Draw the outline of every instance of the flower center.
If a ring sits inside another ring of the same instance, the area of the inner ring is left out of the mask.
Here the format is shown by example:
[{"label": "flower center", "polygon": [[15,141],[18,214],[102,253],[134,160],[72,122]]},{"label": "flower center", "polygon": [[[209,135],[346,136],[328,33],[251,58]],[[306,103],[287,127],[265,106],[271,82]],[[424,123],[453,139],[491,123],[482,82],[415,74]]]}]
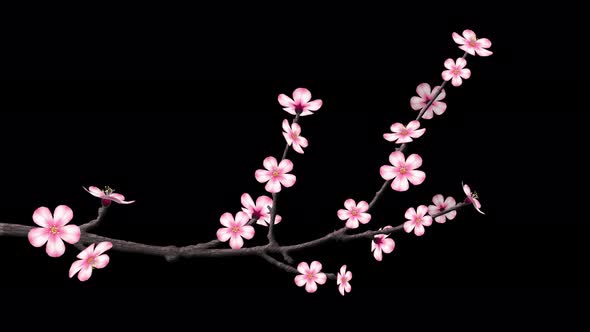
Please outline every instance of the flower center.
[{"label": "flower center", "polygon": [[345,275],[343,275],[340,279],[342,284],[347,283],[347,280]]},{"label": "flower center", "polygon": [[406,129],[402,129],[400,134],[403,136],[407,136],[408,134],[408,130]]},{"label": "flower center", "polygon": [[105,189],[102,191],[106,194],[104,195],[109,195],[113,193],[114,191],[113,189],[108,186],[105,186]]},{"label": "flower center", "polygon": [[476,42],[475,40],[471,40],[470,42],[469,40],[469,46],[474,47],[476,47]]},{"label": "flower center", "polygon": [[93,266],[94,262],[94,257],[90,257],[86,260],[87,264],[88,264]]},{"label": "flower center", "polygon": [[238,233],[240,231],[240,227],[236,226],[233,226],[231,231],[234,233]]},{"label": "flower center", "polygon": [[407,171],[406,167],[401,167],[399,171],[401,175],[402,174],[406,174],[407,172]]},{"label": "flower center", "polygon": [[416,218],[415,221],[416,224],[421,224],[422,222],[422,218]]},{"label": "flower center", "polygon": [[358,216],[359,213],[357,208],[353,208],[351,211],[351,215],[354,216]]},{"label": "flower center", "polygon": [[446,206],[445,204],[441,204],[438,209],[440,213],[441,212],[443,211],[446,210]]},{"label": "flower center", "polygon": [[479,199],[477,192],[474,191],[474,193],[473,191],[471,197],[475,199]]},{"label": "flower center", "polygon": [[453,72],[454,75],[459,75],[460,74],[460,70],[458,69],[454,69]]},{"label": "flower center", "polygon": [[272,173],[273,178],[274,177],[278,177],[279,175],[279,171],[278,170],[274,170]]},{"label": "flower center", "polygon": [[252,213],[252,219],[259,219],[262,215],[261,211],[257,209],[255,209]]},{"label": "flower center", "polygon": [[374,241],[377,246],[381,245],[383,241],[383,238],[381,237],[378,237],[374,238]]},{"label": "flower center", "polygon": [[58,228],[56,226],[52,226],[50,229],[51,234],[57,234],[58,232]]},{"label": "flower center", "polygon": [[295,105],[295,111],[296,113],[300,113],[303,112],[304,106],[300,103],[299,103]]},{"label": "flower center", "polygon": [[315,274],[310,272],[310,273],[307,274],[306,277],[309,281],[313,281],[315,278]]},{"label": "flower center", "polygon": [[292,133],[291,136],[292,139],[295,140],[298,138],[298,135],[294,133]]}]

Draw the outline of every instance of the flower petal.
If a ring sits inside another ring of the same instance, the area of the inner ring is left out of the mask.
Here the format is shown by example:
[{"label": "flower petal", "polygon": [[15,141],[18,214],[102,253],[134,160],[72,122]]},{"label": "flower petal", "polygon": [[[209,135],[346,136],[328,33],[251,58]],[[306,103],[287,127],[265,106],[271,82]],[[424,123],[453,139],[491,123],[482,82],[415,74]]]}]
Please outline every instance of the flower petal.
[{"label": "flower petal", "polygon": [[290,134],[292,130],[291,129],[290,124],[289,126],[289,121],[286,119],[284,119],[282,123],[282,127],[283,129],[286,133]]},{"label": "flower petal", "polygon": [[384,139],[388,141],[393,142],[399,139],[400,137],[400,135],[396,133],[385,133],[387,134],[383,134]]},{"label": "flower petal", "polygon": [[451,84],[456,87],[460,86],[461,84],[462,86],[462,80],[460,76],[454,76],[451,81]]},{"label": "flower petal", "polygon": [[295,282],[297,286],[301,287],[305,285],[307,283],[307,279],[305,275],[297,275],[294,279]]},{"label": "flower petal", "polygon": [[457,66],[462,69],[466,66],[467,62],[464,58],[458,58],[456,61],[456,66]]},{"label": "flower petal", "polygon": [[418,225],[415,225],[414,232],[416,236],[422,236],[424,234],[425,230],[424,226],[420,224],[416,224]]},{"label": "flower petal", "polygon": [[302,262],[298,264],[297,269],[300,273],[305,275],[306,274],[310,271],[309,265],[305,262]]},{"label": "flower petal", "polygon": [[274,157],[270,156],[263,160],[263,165],[267,170],[271,171],[279,165],[277,165],[277,161]]},{"label": "flower petal", "polygon": [[403,124],[399,123],[395,123],[390,126],[390,130],[394,133],[398,133],[402,131],[406,127]]},{"label": "flower petal", "polygon": [[104,192],[98,188],[94,186],[91,186],[87,189],[83,187],[87,192],[96,197],[101,198],[104,196]]},{"label": "flower petal", "polygon": [[[247,225],[242,227],[242,231],[241,236],[246,239],[252,239],[255,234],[255,229],[251,226]],[[275,218],[276,220],[276,215]]]},{"label": "flower petal", "polygon": [[80,238],[80,229],[78,226],[74,225],[67,225],[62,227],[61,227],[59,231],[59,236],[60,236],[62,240],[71,244],[74,244],[78,242]]},{"label": "flower petal", "polygon": [[426,226],[430,226],[432,223],[432,217],[430,216],[424,216],[422,220],[422,225]]},{"label": "flower petal", "polygon": [[308,281],[305,288],[308,293],[314,293],[317,289],[317,285],[316,283],[312,281]]},{"label": "flower petal", "polygon": [[101,255],[108,250],[110,250],[113,246],[111,242],[105,241],[106,242],[101,242],[97,245],[95,250],[94,253],[96,255]]},{"label": "flower petal", "polygon": [[280,179],[280,183],[286,187],[287,188],[292,187],[296,182],[296,176],[291,174],[283,174]]},{"label": "flower petal", "polygon": [[64,243],[59,236],[55,235],[50,235],[47,242],[46,250],[47,254],[51,257],[59,257],[63,255],[65,251],[65,245]]},{"label": "flower petal", "polygon": [[231,237],[232,233],[230,229],[228,228],[219,228],[216,233],[217,239],[222,242],[224,242],[228,241]]},{"label": "flower petal", "polygon": [[412,221],[408,221],[404,223],[403,227],[405,232],[408,233],[412,232],[415,226],[415,223]]},{"label": "flower petal", "polygon": [[272,177],[272,172],[267,170],[261,169],[260,169],[255,172],[255,177],[258,182],[263,183],[269,181]]},{"label": "flower petal", "polygon": [[234,224],[239,226],[243,226],[247,224],[248,223],[250,219],[247,214],[242,211],[240,211],[236,213]]},{"label": "flower petal", "polygon": [[382,256],[382,251],[380,247],[376,247],[373,253],[374,258],[378,261],[382,261],[383,255]]},{"label": "flower petal", "polygon": [[371,219],[371,215],[368,213],[360,213],[359,218],[358,216],[358,221],[362,223],[362,224],[366,224],[366,223],[370,222]]},{"label": "flower petal", "polygon": [[465,193],[467,197],[471,197],[472,195],[472,193],[470,187],[466,184],[464,184],[463,187],[464,193]]},{"label": "flower petal", "polygon": [[493,54],[493,52],[482,48],[478,48],[480,49],[476,49],[476,53],[480,56],[485,57],[489,56]]},{"label": "flower petal", "polygon": [[300,145],[299,144],[294,142],[293,145],[293,149],[297,152],[301,154],[304,154],[304,152]]},{"label": "flower petal", "polygon": [[455,32],[453,32],[452,35],[453,40],[458,44],[462,45],[466,43],[466,40],[457,33]]},{"label": "flower petal", "polygon": [[450,70],[445,70],[447,71],[443,71],[441,75],[443,79],[443,80],[448,81],[452,79],[453,79],[453,75],[452,75]]},{"label": "flower petal", "polygon": [[314,273],[319,273],[322,269],[322,265],[321,263],[317,261],[313,261],[310,266],[310,271]]},{"label": "flower petal", "polygon": [[78,254],[76,257],[82,260],[85,260],[89,258],[90,256],[90,255],[94,254],[94,252],[95,244],[93,243]]},{"label": "flower petal", "polygon": [[355,200],[348,198],[350,199],[345,200],[344,205],[347,210],[353,210],[351,209],[356,208],[356,204]]},{"label": "flower petal", "polygon": [[406,179],[410,181],[413,185],[419,185],[423,183],[426,177],[425,172],[418,170],[411,170],[406,173]]},{"label": "flower petal", "polygon": [[280,105],[287,108],[287,107],[291,107],[294,102],[291,98],[284,94],[280,94],[278,97],[278,101]]},{"label": "flower petal", "polygon": [[419,97],[425,98],[430,97],[431,92],[431,88],[429,84],[427,83],[422,83],[417,86],[416,91]]},{"label": "flower petal", "polygon": [[397,177],[392,181],[391,186],[391,187],[393,190],[401,192],[406,191],[409,189],[409,185],[408,180],[405,175],[401,177]]},{"label": "flower petal", "polygon": [[340,209],[337,211],[337,215],[340,220],[346,220],[350,218],[350,211],[344,209]]},{"label": "flower petal", "polygon": [[279,163],[277,167],[279,171],[280,172],[284,173],[288,173],[293,170],[293,163],[289,160],[288,159],[284,159]]},{"label": "flower petal", "polygon": [[309,102],[311,98],[311,94],[309,90],[305,88],[297,88],[293,93],[293,99],[295,103],[305,103]]},{"label": "flower petal", "polygon": [[462,34],[465,39],[469,41],[474,40],[476,40],[476,35],[473,31],[469,29],[465,29]]},{"label": "flower petal", "polygon": [[346,223],[345,226],[350,229],[355,229],[359,227],[359,223],[358,218],[354,217],[350,217]]},{"label": "flower petal", "polygon": [[107,266],[110,260],[110,258],[109,256],[105,254],[106,255],[101,255],[95,258],[94,261],[93,267],[99,269],[101,269]]},{"label": "flower petal", "polygon": [[308,103],[306,109],[312,111],[316,111],[320,109],[322,107],[323,103],[321,99],[317,99]]},{"label": "flower petal", "polygon": [[45,228],[50,227],[50,224],[53,224],[53,217],[50,211],[47,207],[38,207],[34,212],[32,217],[35,224]]},{"label": "flower petal", "polygon": [[444,63],[444,67],[450,70],[452,70],[455,65],[455,61],[453,59],[449,58],[447,59],[446,59]]},{"label": "flower petal", "polygon": [[395,246],[395,243],[393,239],[389,238],[385,238],[382,243],[381,246],[382,251],[385,253],[390,253],[394,250]]},{"label": "flower petal", "polygon": [[356,205],[357,209],[361,212],[366,212],[369,208],[369,204],[365,201],[361,201]]},{"label": "flower petal", "polygon": [[85,261],[83,260],[78,260],[74,262],[73,262],[70,268],[69,273],[69,278],[72,278],[84,265]]},{"label": "flower petal", "polygon": [[422,109],[425,105],[425,101],[421,97],[413,96],[410,100],[410,105],[412,109],[417,111]]},{"label": "flower petal", "polygon": [[404,215],[404,217],[408,220],[413,220],[417,215],[417,214],[416,210],[412,207],[411,207],[407,209]]},{"label": "flower petal", "polygon": [[222,214],[220,218],[220,223],[224,226],[229,228],[233,227],[234,222],[234,218],[232,214],[227,212],[223,214]]},{"label": "flower petal", "polygon": [[327,277],[325,273],[317,273],[316,276],[315,282],[321,285],[325,284]]},{"label": "flower petal", "polygon": [[414,121],[410,121],[406,127],[409,131],[416,130],[420,127],[420,122],[416,120],[412,120]]},{"label": "flower petal", "polygon": [[416,211],[416,214],[417,216],[422,218],[423,217],[428,213],[428,209],[427,206],[423,205],[419,205]]},{"label": "flower petal", "polygon": [[422,136],[425,132],[426,129],[424,128],[425,129],[420,129],[413,131],[410,135],[410,137],[414,138],[418,138]]},{"label": "flower petal", "polygon": [[40,247],[44,245],[48,240],[50,233],[49,229],[45,228],[34,228],[29,231],[28,235],[28,239],[31,244],[35,247]]},{"label": "flower petal", "polygon": [[394,166],[400,166],[406,162],[405,159],[405,157],[403,153],[399,151],[395,151],[390,154],[389,159],[390,163]]},{"label": "flower petal", "polygon": [[91,277],[92,273],[92,266],[85,264],[81,269],[78,274],[78,279],[83,282],[88,280]]},{"label": "flower petal", "polygon": [[271,193],[276,193],[281,191],[281,184],[279,180],[275,178],[271,178],[267,183],[265,186],[265,190],[266,190]]},{"label": "flower petal", "polygon": [[450,220],[452,220],[456,217],[457,213],[456,209],[455,211],[452,211],[446,214],[445,215],[446,218]]},{"label": "flower petal", "polygon": [[417,154],[411,154],[406,160],[405,164],[407,168],[413,170],[419,168],[422,164],[422,158]]},{"label": "flower petal", "polygon": [[470,78],[471,74],[471,70],[466,68],[462,70],[461,78],[466,79]]},{"label": "flower petal", "polygon": [[444,199],[443,195],[439,194],[437,194],[432,198],[432,202],[437,206],[438,206],[444,203]]},{"label": "flower petal", "polygon": [[[241,203],[243,207],[249,210],[255,207],[256,206],[252,198],[248,193],[245,193],[241,195]],[[260,199],[261,197],[257,198]],[[267,196],[262,196],[265,197]]]},{"label": "flower petal", "polygon": [[55,226],[59,227],[64,225],[68,223],[72,220],[73,216],[73,212],[72,209],[65,205],[60,205],[55,208],[54,213],[54,217],[53,219]]},{"label": "flower petal", "polygon": [[233,235],[235,236],[231,236],[229,243],[231,248],[234,249],[239,249],[243,246],[244,242],[241,236],[237,235]]},{"label": "flower petal", "polygon": [[390,180],[396,177],[397,175],[396,168],[388,165],[382,165],[380,169],[380,174],[382,178],[386,180]]}]

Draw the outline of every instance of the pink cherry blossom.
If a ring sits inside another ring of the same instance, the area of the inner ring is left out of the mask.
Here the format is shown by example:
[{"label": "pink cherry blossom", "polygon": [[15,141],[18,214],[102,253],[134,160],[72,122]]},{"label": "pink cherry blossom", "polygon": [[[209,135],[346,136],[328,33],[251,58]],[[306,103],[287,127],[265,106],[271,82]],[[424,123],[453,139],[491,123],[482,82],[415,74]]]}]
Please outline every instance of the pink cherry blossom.
[{"label": "pink cherry blossom", "polygon": [[416,120],[413,120],[406,126],[400,123],[396,123],[391,126],[390,129],[393,133],[387,133],[382,136],[388,141],[393,142],[400,144],[405,143],[411,142],[414,140],[411,138],[418,138],[424,134],[425,129],[418,129],[420,126],[420,122]]},{"label": "pink cherry blossom", "polygon": [[78,260],[73,263],[69,271],[69,277],[72,278],[78,272],[78,279],[83,282],[87,280],[91,277],[93,268],[101,269],[107,266],[110,260],[109,256],[103,253],[112,248],[112,242],[101,242],[95,247],[95,243],[92,244],[77,255]]},{"label": "pink cherry blossom", "polygon": [[219,241],[225,242],[229,240],[230,247],[233,249],[239,249],[243,246],[244,242],[242,238],[247,239],[252,239],[255,233],[254,227],[247,225],[250,219],[246,213],[241,211],[236,214],[235,220],[231,213],[224,213],[220,218],[220,223],[226,228],[219,228],[216,235]]},{"label": "pink cherry blossom", "polygon": [[[270,208],[272,208],[273,202],[271,198],[267,196],[262,196],[258,197],[255,203],[249,194],[245,193],[241,197],[242,211],[246,213],[250,219],[256,219],[258,225],[268,226],[270,222]],[[275,225],[279,223],[282,219],[281,215],[276,215],[274,223]]]},{"label": "pink cherry blossom", "polygon": [[296,181],[296,176],[287,173],[293,169],[293,163],[287,159],[282,160],[277,166],[277,160],[273,157],[264,158],[263,165],[267,170],[260,169],[255,172],[255,176],[258,182],[262,183],[267,182],[265,189],[271,193],[276,193],[281,191],[281,184],[287,188],[293,186]]},{"label": "pink cherry blossom", "polygon": [[[431,86],[427,83],[423,83],[417,86],[416,91],[418,95],[411,98],[410,103],[412,109],[418,111],[425,107],[433,98],[436,93],[441,87],[437,85],[431,93]],[[422,119],[433,119],[433,114],[440,115],[444,113],[447,107],[446,103],[441,101],[447,96],[444,90],[444,88],[432,103],[430,107],[423,113]]]},{"label": "pink cherry blossom", "polygon": [[304,88],[299,88],[293,91],[293,100],[284,94],[280,94],[278,97],[279,104],[283,106],[285,111],[295,116],[298,112],[302,116],[312,115],[314,111],[316,111],[320,109],[322,105],[322,100],[319,99],[311,101],[311,95],[310,91]]},{"label": "pink cherry blossom", "polygon": [[380,173],[383,179],[388,180],[393,180],[391,184],[391,189],[402,192],[409,189],[408,181],[414,185],[418,185],[424,182],[426,174],[422,171],[416,169],[422,165],[422,159],[419,155],[415,154],[410,155],[406,161],[404,154],[399,151],[395,151],[390,154],[389,160],[393,166],[385,165],[381,166]]},{"label": "pink cherry blossom", "polygon": [[294,150],[301,154],[304,154],[303,148],[306,148],[308,146],[308,142],[306,138],[300,136],[301,132],[301,127],[296,123],[289,125],[289,121],[285,119],[282,124],[283,131],[283,136],[284,136],[288,145],[290,146],[292,145]]},{"label": "pink cherry blossom", "polygon": [[101,198],[101,201],[104,206],[109,206],[112,200],[113,201],[119,204],[130,204],[136,201],[125,201],[125,197],[118,193],[114,193],[114,190],[107,186],[106,186],[104,191],[94,186],[90,186],[88,189],[84,188],[87,192],[96,197]]},{"label": "pink cherry blossom", "polygon": [[442,71],[442,78],[446,81],[452,80],[451,82],[453,86],[457,87],[462,84],[462,79],[468,79],[471,75],[471,71],[465,67],[467,63],[465,59],[461,58],[457,58],[456,62],[449,58],[444,62],[444,66],[449,70]]},{"label": "pink cherry blossom", "polygon": [[32,218],[35,223],[42,228],[32,228],[28,234],[28,241],[35,247],[40,247],[47,243],[46,250],[47,254],[51,257],[59,257],[65,253],[65,246],[63,241],[73,244],[78,242],[80,238],[80,230],[78,226],[74,225],[66,225],[73,219],[73,211],[67,205],[61,205],[56,207],[53,216],[47,207],[41,207],[35,210]]},{"label": "pink cherry blossom", "polygon": [[[428,213],[432,216],[455,206],[456,202],[454,198],[449,196],[445,199],[441,194],[436,194],[432,199],[433,205],[428,206]],[[456,210],[447,213],[443,215],[436,217],[435,220],[438,223],[445,223],[446,219],[453,220],[456,216],[457,212]]]},{"label": "pink cherry blossom", "polygon": [[424,226],[430,226],[432,223],[432,217],[427,215],[429,209],[424,205],[420,205],[416,210],[413,208],[409,208],[405,213],[405,217],[408,221],[405,222],[403,226],[405,231],[409,234],[413,229],[416,236],[421,236],[424,234],[425,230]]},{"label": "pink cherry blossom", "polygon": [[301,287],[305,285],[305,288],[308,293],[314,293],[317,289],[317,284],[323,285],[327,281],[327,276],[323,273],[320,272],[322,268],[322,264],[317,261],[313,261],[310,266],[305,262],[299,263],[297,269],[301,274],[296,276],[294,280],[297,286]]},{"label": "pink cherry blossom", "polygon": [[346,270],[348,266],[344,265],[343,265],[340,270],[340,271],[337,275],[337,285],[339,285],[339,291],[344,297],[345,293],[349,293],[351,290],[350,280],[352,279],[352,274],[351,272]]},{"label": "pink cherry blossom", "polygon": [[369,204],[365,201],[360,201],[357,206],[356,201],[352,199],[348,199],[343,203],[346,209],[341,209],[337,211],[338,218],[342,220],[346,220],[346,227],[354,229],[359,227],[359,222],[363,224],[368,223],[371,219],[371,215],[365,212],[369,209]]},{"label": "pink cherry blossom", "polygon": [[491,41],[486,38],[477,39],[476,34],[471,30],[467,29],[463,31],[463,38],[457,32],[453,32],[452,36],[454,41],[461,46],[459,48],[464,51],[472,55],[476,53],[480,56],[484,57],[489,56],[494,53],[486,49],[491,47]]},{"label": "pink cherry blossom", "polygon": [[467,197],[466,198],[465,202],[468,204],[473,204],[473,205],[478,212],[485,215],[486,214],[479,209],[481,209],[481,205],[479,201],[479,198],[476,192],[472,192],[470,188],[467,184],[463,184],[463,189]]},{"label": "pink cherry blossom", "polygon": [[[383,253],[390,253],[395,249],[395,244],[394,239],[388,238],[389,234],[376,234],[374,238],[371,243],[371,251],[373,252],[374,258],[378,261],[382,261]],[[385,227],[378,230],[393,228],[390,225]]]}]

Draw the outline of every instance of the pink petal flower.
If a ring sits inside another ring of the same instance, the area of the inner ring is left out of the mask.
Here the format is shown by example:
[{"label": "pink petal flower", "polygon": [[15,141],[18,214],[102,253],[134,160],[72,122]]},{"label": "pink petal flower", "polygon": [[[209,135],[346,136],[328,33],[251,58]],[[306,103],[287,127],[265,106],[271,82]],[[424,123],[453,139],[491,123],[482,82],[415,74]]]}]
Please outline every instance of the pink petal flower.
[{"label": "pink petal flower", "polygon": [[225,228],[219,228],[216,234],[219,241],[226,242],[229,240],[229,244],[232,249],[239,249],[244,245],[243,238],[248,239],[252,239],[255,233],[253,226],[246,225],[250,219],[248,215],[245,212],[241,211],[236,214],[235,218],[229,213],[224,213],[220,218],[220,222]]},{"label": "pink petal flower", "polygon": [[[255,219],[257,224],[265,226],[268,226],[270,222],[270,208],[272,208],[272,199],[267,196],[263,196],[257,197],[256,204],[248,193],[244,193],[241,198],[242,207],[242,211],[247,214],[250,219]],[[281,215],[276,215],[275,218],[274,225],[278,224],[282,219]]]},{"label": "pink petal flower", "polygon": [[417,138],[423,135],[426,129],[418,129],[420,126],[420,122],[415,120],[410,122],[407,126],[403,126],[401,123],[397,123],[393,124],[390,128],[392,132],[391,134],[385,134],[383,135],[386,140],[400,144],[405,143],[411,142],[413,138]]},{"label": "pink petal flower", "polygon": [[349,271],[347,271],[347,266],[343,265],[337,275],[337,285],[339,285],[339,291],[344,297],[345,293],[349,293],[351,290],[350,280],[352,279],[352,273]]},{"label": "pink petal flower", "polygon": [[298,272],[302,274],[296,276],[294,280],[297,286],[301,287],[305,285],[306,292],[312,293],[317,290],[317,284],[323,284],[327,281],[327,276],[323,273],[321,273],[322,265],[318,261],[313,261],[310,266],[304,262],[299,263],[297,267]]},{"label": "pink petal flower", "polygon": [[282,160],[277,166],[277,160],[273,157],[268,157],[263,161],[263,165],[267,170],[260,169],[255,172],[255,176],[258,182],[262,183],[267,182],[265,189],[271,193],[276,193],[281,191],[281,185],[282,185],[288,188],[294,185],[296,181],[296,176],[287,173],[293,169],[293,163],[288,159]]},{"label": "pink petal flower", "polygon": [[390,154],[389,160],[393,166],[383,165],[380,169],[380,174],[384,180],[393,180],[391,184],[392,189],[398,191],[405,191],[409,189],[409,185],[408,181],[414,185],[418,185],[424,182],[426,176],[424,172],[416,169],[422,165],[422,160],[420,156],[416,154],[410,155],[407,160],[402,152],[398,151],[395,151]]},{"label": "pink petal flower", "polygon": [[278,97],[279,104],[284,107],[282,108],[290,114],[295,115],[298,113],[302,116],[312,115],[314,111],[316,111],[320,109],[322,105],[322,100],[319,99],[311,101],[311,95],[310,91],[304,88],[299,88],[293,91],[293,99],[281,93]]},{"label": "pink petal flower", "polygon": [[65,245],[63,241],[73,244],[78,242],[80,238],[80,230],[78,226],[74,225],[66,225],[73,219],[73,212],[68,206],[60,205],[54,211],[53,216],[47,207],[41,207],[35,210],[33,214],[33,221],[42,228],[34,228],[29,231],[28,235],[28,239],[31,244],[36,247],[40,247],[47,243],[46,250],[47,254],[51,257],[60,257],[65,251]]},{"label": "pink petal flower", "polygon": [[[432,202],[435,204],[428,207],[428,213],[432,216],[455,206],[456,204],[455,199],[449,196],[445,199],[441,194],[438,194],[433,197]],[[457,213],[456,211],[452,211],[446,214],[436,217],[435,220],[438,223],[445,223],[447,219],[450,220],[454,219]]]},{"label": "pink petal flower", "polygon": [[301,131],[301,127],[296,123],[289,125],[288,120],[284,119],[282,126],[284,131],[283,135],[285,138],[288,145],[293,147],[294,150],[302,155],[304,153],[303,148],[306,148],[308,146],[308,142],[306,138],[300,136]]},{"label": "pink petal flower", "polygon": [[480,210],[481,208],[481,203],[479,202],[479,198],[476,192],[471,192],[470,188],[467,184],[463,184],[463,189],[467,197],[466,198],[465,203],[470,204],[472,204],[476,210],[480,213],[485,215],[485,213]]},{"label": "pink petal flower", "polygon": [[358,206],[353,199],[347,199],[344,204],[346,210],[342,209],[338,210],[337,214],[339,219],[346,221],[346,227],[351,229],[358,228],[360,223],[365,224],[369,222],[371,218],[370,214],[365,212],[369,209],[368,203],[364,201],[359,201]]},{"label": "pink petal flower", "polygon": [[85,187],[82,188],[92,195],[96,197],[101,198],[103,206],[107,206],[110,205],[111,200],[119,204],[130,204],[136,201],[125,201],[125,197],[118,193],[114,193],[114,190],[107,186],[104,191],[94,186],[90,186],[87,190]]},{"label": "pink petal flower", "polygon": [[442,71],[442,78],[446,81],[451,80],[451,84],[456,87],[462,85],[462,79],[467,79],[471,76],[471,72],[469,69],[465,68],[466,64],[466,60],[462,58],[457,58],[456,62],[449,58],[444,62],[444,66],[449,70]]},{"label": "pink petal flower", "polygon": [[424,226],[430,226],[432,223],[432,217],[426,215],[428,212],[428,208],[424,205],[420,205],[416,210],[413,208],[409,208],[405,213],[405,217],[408,221],[404,222],[404,230],[408,233],[414,231],[415,235],[419,236],[423,235],[425,230]]},{"label": "pink petal flower", "polygon": [[454,41],[458,44],[460,49],[472,55],[478,54],[478,55],[483,57],[488,56],[494,54],[490,51],[486,49],[491,47],[491,42],[488,38],[477,39],[476,34],[471,30],[463,30],[463,38],[458,33],[453,32],[452,36]]},{"label": "pink petal flower", "polygon": [[110,257],[103,253],[112,248],[112,242],[102,242],[97,245],[92,244],[77,255],[79,259],[72,264],[68,274],[71,279],[78,272],[78,279],[83,282],[87,280],[91,277],[93,269],[101,269],[107,266],[110,260]]},{"label": "pink petal flower", "polygon": [[[395,243],[393,239],[388,238],[389,234],[379,234],[374,236],[374,238],[371,243],[371,250],[373,253],[374,257],[377,261],[381,261],[383,257],[383,253],[391,253],[395,247]],[[378,230],[392,228],[391,226],[387,226]]]},{"label": "pink petal flower", "polygon": [[[426,83],[421,83],[416,89],[418,96],[411,97],[410,104],[412,109],[418,111],[422,110],[434,97],[440,88],[440,86],[436,86],[432,92],[431,91],[430,85]],[[432,103],[430,107],[423,113],[422,119],[432,119],[434,114],[440,115],[444,113],[447,106],[445,102],[442,102],[446,95],[444,88]]]}]

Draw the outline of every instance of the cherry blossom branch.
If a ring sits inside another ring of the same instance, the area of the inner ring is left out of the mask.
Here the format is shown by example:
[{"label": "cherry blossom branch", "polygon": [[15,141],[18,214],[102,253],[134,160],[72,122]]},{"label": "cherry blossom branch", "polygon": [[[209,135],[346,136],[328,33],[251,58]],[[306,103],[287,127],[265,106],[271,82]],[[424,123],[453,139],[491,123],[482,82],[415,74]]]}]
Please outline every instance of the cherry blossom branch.
[{"label": "cherry blossom branch", "polygon": [[98,209],[98,213],[96,218],[95,219],[88,222],[79,226],[81,231],[87,231],[96,227],[101,223],[105,216],[107,212],[109,206],[105,206],[103,205]]}]

